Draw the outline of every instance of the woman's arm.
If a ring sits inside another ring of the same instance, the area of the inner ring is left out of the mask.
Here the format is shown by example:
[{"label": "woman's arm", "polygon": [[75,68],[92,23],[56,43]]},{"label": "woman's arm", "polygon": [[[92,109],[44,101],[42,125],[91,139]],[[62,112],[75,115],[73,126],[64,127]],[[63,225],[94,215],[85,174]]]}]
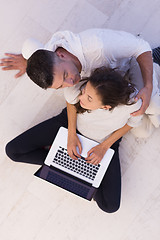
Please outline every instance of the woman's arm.
[{"label": "woman's arm", "polygon": [[119,139],[129,131],[132,127],[126,124],[125,126],[112,133],[111,136],[98,145],[89,150],[88,153],[86,160],[89,163],[96,164],[100,163],[100,162],[108,149]]},{"label": "woman's arm", "polygon": [[[67,107],[68,123],[68,136],[67,149],[69,156],[73,159],[77,159],[78,156],[79,158],[82,150],[82,147],[79,139],[76,133],[77,117],[76,109],[74,105],[70,104],[67,101]],[[77,146],[79,150],[79,154],[77,151]]]}]

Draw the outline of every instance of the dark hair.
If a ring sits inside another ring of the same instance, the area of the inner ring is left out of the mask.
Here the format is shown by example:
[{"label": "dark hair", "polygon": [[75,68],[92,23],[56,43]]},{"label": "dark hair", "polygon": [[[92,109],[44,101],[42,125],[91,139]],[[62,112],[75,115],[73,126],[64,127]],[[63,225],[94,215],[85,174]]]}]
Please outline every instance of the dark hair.
[{"label": "dark hair", "polygon": [[55,53],[51,51],[45,50],[36,50],[38,51],[34,52],[28,60],[27,62],[27,66],[26,71],[31,80],[39,86],[44,89],[48,89],[47,88],[52,86],[53,82],[53,75],[54,55]]},{"label": "dark hair", "polygon": [[[112,107],[108,110],[110,110],[114,109],[117,106],[121,104],[127,105],[132,104],[129,102],[131,93],[135,92],[135,88],[133,84],[129,82],[129,78],[128,80],[126,76],[123,77],[120,72],[119,72],[115,69],[105,68],[107,67],[102,67],[96,69],[92,72],[90,77],[86,78],[94,88],[96,90],[97,94],[101,99],[103,105],[109,105]],[[82,113],[88,110],[82,108],[79,103],[75,104],[78,113]]]}]

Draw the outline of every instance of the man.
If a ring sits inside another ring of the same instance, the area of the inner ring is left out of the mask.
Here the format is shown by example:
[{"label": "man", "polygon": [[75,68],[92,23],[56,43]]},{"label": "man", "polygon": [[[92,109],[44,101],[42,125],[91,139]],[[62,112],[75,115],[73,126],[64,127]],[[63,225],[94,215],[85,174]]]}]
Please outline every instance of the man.
[{"label": "man", "polygon": [[[124,32],[101,29],[91,29],[78,34],[74,34],[68,31],[60,32],[55,33],[49,42],[43,46],[34,41],[29,40],[25,42],[22,51],[22,55],[7,54],[8,58],[2,59],[1,65],[5,70],[18,69],[19,72],[16,77],[23,75],[26,71],[29,77],[37,84],[44,89],[49,88],[64,88],[64,94],[68,91],[72,90],[72,86],[78,83],[80,79],[86,76],[90,76],[92,70],[102,66],[106,66],[119,69],[124,75],[133,64],[137,69],[136,60],[140,67],[140,71],[134,71],[134,73],[141,72],[134,78],[140,91],[136,98],[142,98],[143,104],[140,110],[131,114],[136,115],[140,115],[145,112],[149,104],[152,92],[152,78],[153,66],[150,45],[140,38]],[[37,164],[43,164],[45,158],[48,153],[45,147],[51,145],[60,125],[68,128],[68,142],[67,149],[70,156],[75,160],[81,152],[82,148],[80,141],[76,133],[76,124],[77,126],[76,111],[74,105],[67,103],[67,111],[65,109],[57,116],[47,120],[28,130],[17,137],[7,144],[6,149],[6,153],[13,161]],[[105,176],[95,197],[96,202],[101,209],[106,212],[114,212],[118,210],[120,203],[120,195],[118,191],[118,202],[116,199],[114,190],[116,185],[114,176],[115,172],[115,168],[110,164],[111,172],[107,171]],[[101,199],[101,195],[106,187],[107,182],[109,189],[109,194],[105,196],[107,200],[105,203]],[[119,140],[111,147],[116,149],[115,156],[118,154]],[[108,181],[107,176],[110,173],[113,177],[113,181]],[[132,70],[129,74],[133,75]],[[66,119],[64,126],[64,119]]]},{"label": "man", "polygon": [[[141,109],[132,115],[139,115],[143,114],[149,105],[152,89],[152,81],[153,67],[151,49],[148,43],[139,37],[136,37],[131,34],[125,32],[106,29],[90,29],[78,34],[74,34],[68,31],[58,32],[54,34],[49,42],[44,46],[38,45],[34,42],[30,41],[25,42],[22,51],[22,55],[7,54],[7,58],[2,59],[0,66],[3,66],[3,70],[7,70],[18,69],[19,71],[15,77],[19,77],[27,71],[28,76],[37,84],[41,87],[46,89],[46,88],[50,87],[55,89],[69,87],[79,82],[81,77],[89,76],[92,70],[103,65],[113,68],[117,68],[124,73],[128,71],[130,67],[130,63],[132,58],[136,59],[141,70],[144,85],[137,95],[137,99],[141,98],[143,102]],[[48,51],[41,50],[36,52],[37,49],[43,49],[42,48]],[[141,82],[141,79],[136,80]]]}]

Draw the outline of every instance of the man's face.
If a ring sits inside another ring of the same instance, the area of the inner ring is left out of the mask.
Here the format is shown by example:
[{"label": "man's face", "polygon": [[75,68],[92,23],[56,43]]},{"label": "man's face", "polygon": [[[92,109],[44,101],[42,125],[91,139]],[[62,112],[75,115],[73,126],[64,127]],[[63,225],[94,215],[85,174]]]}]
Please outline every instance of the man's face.
[{"label": "man's face", "polygon": [[52,85],[51,88],[57,89],[61,88],[70,87],[76,84],[80,81],[80,74],[77,67],[76,66],[71,60],[60,60],[59,58],[59,60],[55,62],[54,67],[54,80]]}]

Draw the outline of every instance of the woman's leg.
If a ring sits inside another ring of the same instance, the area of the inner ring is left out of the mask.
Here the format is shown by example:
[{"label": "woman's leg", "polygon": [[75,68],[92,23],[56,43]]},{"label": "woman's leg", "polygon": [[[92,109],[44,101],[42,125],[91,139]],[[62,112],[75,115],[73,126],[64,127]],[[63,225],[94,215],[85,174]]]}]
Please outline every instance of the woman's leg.
[{"label": "woman's leg", "polygon": [[119,151],[118,151],[120,139],[117,142],[113,144],[111,148],[115,150],[115,152],[113,157],[108,168],[102,181],[94,197],[95,200],[100,208],[101,209],[106,212],[111,213],[112,213],[118,210],[120,206],[121,190],[121,174],[119,156]]},{"label": "woman's leg", "polygon": [[14,161],[18,162],[22,162],[42,165],[46,157],[48,152],[45,148],[45,146],[50,146],[52,143],[60,127],[63,126],[67,128],[68,126],[66,109],[64,109],[61,114],[45,121],[37,125],[18,136],[7,144],[6,149],[6,153],[10,159],[11,158]]}]

